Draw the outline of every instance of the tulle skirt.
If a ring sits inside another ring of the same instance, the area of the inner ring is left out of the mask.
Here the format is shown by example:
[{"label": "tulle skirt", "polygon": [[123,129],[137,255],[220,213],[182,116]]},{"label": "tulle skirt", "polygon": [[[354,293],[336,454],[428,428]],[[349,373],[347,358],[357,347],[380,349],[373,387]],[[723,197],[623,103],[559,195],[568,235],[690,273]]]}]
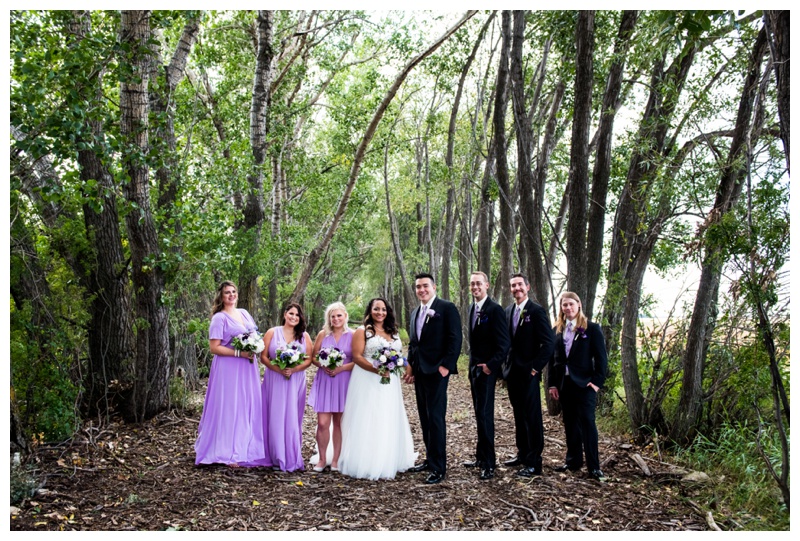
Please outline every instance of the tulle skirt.
[{"label": "tulle skirt", "polygon": [[417,457],[414,447],[407,415],[403,402],[401,382],[398,376],[393,375],[389,384],[381,384],[379,375],[355,366],[350,379],[342,422],[343,442],[339,465],[342,474],[357,478],[372,479],[393,479],[398,472],[403,472],[412,467]]}]

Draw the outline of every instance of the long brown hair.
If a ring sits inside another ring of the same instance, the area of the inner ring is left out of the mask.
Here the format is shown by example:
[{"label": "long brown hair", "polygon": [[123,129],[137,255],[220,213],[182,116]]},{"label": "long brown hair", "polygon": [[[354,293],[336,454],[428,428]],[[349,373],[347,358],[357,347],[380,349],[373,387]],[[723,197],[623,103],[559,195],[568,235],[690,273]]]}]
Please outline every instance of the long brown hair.
[{"label": "long brown hair", "polygon": [[559,312],[555,327],[555,333],[562,333],[566,327],[566,318],[561,308],[561,299],[568,298],[574,300],[579,304],[579,311],[576,317],[576,326],[583,329],[585,331],[588,327],[588,320],[582,310],[582,304],[578,295],[574,292],[564,291],[559,298]]},{"label": "long brown hair", "polygon": [[233,287],[238,293],[238,289],[232,281],[226,280],[219,284],[216,295],[214,299],[212,304],[211,317],[217,313],[223,310],[224,306],[223,297],[223,290],[227,287]]},{"label": "long brown hair", "polygon": [[384,331],[391,336],[394,336],[398,334],[398,330],[393,310],[390,304],[383,297],[377,297],[370,300],[366,308],[363,322],[365,330],[370,329],[374,332],[374,322],[371,315],[371,311],[373,304],[377,301],[383,302],[387,310],[387,314],[383,324]]},{"label": "long brown hair", "polygon": [[307,323],[301,306],[297,303],[290,303],[285,306],[282,312],[281,325],[285,325],[286,321],[285,314],[292,308],[296,308],[298,312],[299,322],[294,328],[294,340],[298,341],[302,341],[304,333],[305,332]]}]

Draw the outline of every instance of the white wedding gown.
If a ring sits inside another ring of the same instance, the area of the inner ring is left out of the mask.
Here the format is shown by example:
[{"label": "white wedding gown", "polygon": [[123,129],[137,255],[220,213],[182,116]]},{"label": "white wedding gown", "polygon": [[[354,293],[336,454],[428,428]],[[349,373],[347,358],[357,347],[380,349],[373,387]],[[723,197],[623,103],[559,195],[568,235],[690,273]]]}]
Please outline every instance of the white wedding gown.
[{"label": "white wedding gown", "polygon": [[[356,365],[353,369],[348,389],[342,421],[343,444],[339,462],[340,473],[353,477],[373,480],[394,478],[398,472],[403,472],[413,466],[416,459],[408,418],[403,404],[402,383],[398,376],[392,374],[390,384],[381,384],[379,375],[365,370]],[[399,351],[402,346],[399,338],[390,342],[378,335],[367,339],[364,357],[371,361],[373,353],[381,347],[391,346]]]}]

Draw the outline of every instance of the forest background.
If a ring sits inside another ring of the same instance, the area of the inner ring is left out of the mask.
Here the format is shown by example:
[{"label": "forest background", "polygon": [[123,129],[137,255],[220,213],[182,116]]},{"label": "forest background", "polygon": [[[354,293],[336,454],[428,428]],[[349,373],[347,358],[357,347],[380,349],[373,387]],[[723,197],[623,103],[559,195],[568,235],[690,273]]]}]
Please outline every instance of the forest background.
[{"label": "forest background", "polygon": [[[789,13],[777,11],[471,11],[467,13],[312,11],[12,11],[10,15],[10,412],[12,445],[26,453],[36,444],[68,439],[86,419],[101,423],[116,414],[135,424],[176,406],[208,373],[207,331],[210,303],[217,283],[230,278],[239,286],[239,306],[250,310],[262,331],[279,322],[282,305],[293,299],[304,306],[314,333],[329,302],[344,301],[355,325],[372,295],[390,299],[404,328],[415,301],[412,286],[415,272],[434,273],[440,295],[469,310],[468,274],[479,269],[490,275],[492,297],[507,305],[509,275],[522,270],[531,280],[532,296],[554,316],[560,291],[577,291],[589,316],[604,326],[612,374],[599,408],[608,425],[640,441],[659,438],[676,451],[744,475],[743,500],[773,507],[789,523]],[[672,299],[648,285],[654,275],[673,283],[695,275]]]}]

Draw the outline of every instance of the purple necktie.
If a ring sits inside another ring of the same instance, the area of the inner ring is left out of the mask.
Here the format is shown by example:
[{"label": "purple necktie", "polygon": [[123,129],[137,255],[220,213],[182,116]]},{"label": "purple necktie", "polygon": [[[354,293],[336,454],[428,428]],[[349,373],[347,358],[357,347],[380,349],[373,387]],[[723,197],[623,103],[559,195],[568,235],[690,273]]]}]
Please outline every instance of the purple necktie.
[{"label": "purple necktie", "polygon": [[517,304],[514,314],[514,318],[512,322],[512,334],[515,334],[519,323],[520,315],[520,308]]},{"label": "purple necktie", "polygon": [[574,336],[573,326],[572,322],[568,322],[567,327],[565,331],[563,336],[565,348],[566,355],[569,356],[570,351]]},{"label": "purple necktie", "polygon": [[424,323],[425,316],[428,306],[424,305],[420,308],[416,324],[416,329],[418,341],[420,339],[422,327]]},{"label": "purple necktie", "polygon": [[479,312],[478,305],[479,304],[475,303],[472,321],[472,328],[474,329],[477,323],[479,316]]}]

